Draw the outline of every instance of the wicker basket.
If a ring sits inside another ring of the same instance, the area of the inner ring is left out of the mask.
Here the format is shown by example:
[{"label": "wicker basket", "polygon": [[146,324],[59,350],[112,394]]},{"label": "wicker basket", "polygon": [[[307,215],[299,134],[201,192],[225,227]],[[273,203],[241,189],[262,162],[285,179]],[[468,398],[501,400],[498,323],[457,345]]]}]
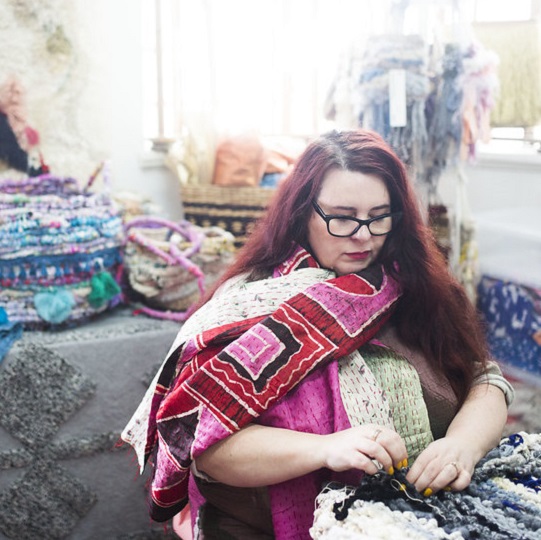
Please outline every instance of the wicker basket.
[{"label": "wicker basket", "polygon": [[191,313],[194,306],[207,287],[215,282],[231,262],[234,254],[234,238],[232,234],[216,227],[202,228],[193,225],[184,220],[177,223],[158,217],[144,216],[133,218],[125,224],[128,233],[124,259],[127,281],[128,296],[134,301],[145,304],[138,309],[151,316],[180,321],[186,320]]},{"label": "wicker basket", "polygon": [[245,240],[252,230],[255,222],[262,216],[270,200],[275,192],[274,188],[250,187],[224,187],[211,184],[203,185],[181,185],[181,198],[183,206],[185,219],[201,227],[217,226],[230,232],[235,236],[235,246],[239,247],[244,244]]}]

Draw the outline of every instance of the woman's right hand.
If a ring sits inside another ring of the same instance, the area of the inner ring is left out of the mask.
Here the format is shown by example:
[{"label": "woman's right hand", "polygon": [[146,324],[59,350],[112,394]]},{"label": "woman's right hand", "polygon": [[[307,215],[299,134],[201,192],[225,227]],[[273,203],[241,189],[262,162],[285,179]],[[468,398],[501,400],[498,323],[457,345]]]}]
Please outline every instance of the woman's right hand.
[{"label": "woman's right hand", "polygon": [[327,435],[314,434],[255,424],[250,424],[237,432],[216,443],[195,457],[197,469],[218,481],[229,485],[241,487],[255,487],[272,485],[305,475],[325,467],[337,472],[352,469],[362,470],[369,474],[374,474],[382,467],[388,472],[393,467],[406,466],[407,451],[404,443],[398,434],[391,429],[375,424],[368,424]]},{"label": "woman's right hand", "polygon": [[361,426],[351,428],[331,434],[323,436],[321,449],[326,467],[336,472],[352,469],[362,470],[371,475],[376,473],[381,467],[392,474],[393,469],[407,466],[407,451],[403,440],[395,431],[389,428],[375,424],[366,424]]}]

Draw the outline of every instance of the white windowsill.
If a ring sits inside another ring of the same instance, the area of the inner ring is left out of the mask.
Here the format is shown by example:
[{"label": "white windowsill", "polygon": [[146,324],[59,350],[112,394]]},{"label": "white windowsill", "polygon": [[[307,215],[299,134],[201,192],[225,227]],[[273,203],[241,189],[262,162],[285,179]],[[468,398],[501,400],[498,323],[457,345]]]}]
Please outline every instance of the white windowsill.
[{"label": "white windowsill", "polygon": [[166,154],[157,152],[149,151],[144,151],[140,157],[139,162],[141,169],[158,169],[166,167],[165,162],[165,158]]},{"label": "white windowsill", "polygon": [[504,149],[499,150],[497,145],[479,145],[476,152],[476,156],[474,160],[471,164],[472,167],[478,166],[490,168],[507,169],[507,168],[515,170],[519,169],[524,170],[541,170],[541,154],[532,148],[518,149],[514,150]]}]

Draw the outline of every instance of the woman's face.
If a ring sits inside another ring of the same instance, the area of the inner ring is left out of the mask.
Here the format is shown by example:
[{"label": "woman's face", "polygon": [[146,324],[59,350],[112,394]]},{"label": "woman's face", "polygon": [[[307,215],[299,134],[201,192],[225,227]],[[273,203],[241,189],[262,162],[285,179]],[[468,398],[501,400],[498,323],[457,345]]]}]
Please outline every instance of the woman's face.
[{"label": "woman's face", "polygon": [[[391,212],[390,196],[384,181],[376,175],[337,169],[332,169],[325,176],[316,202],[325,214],[346,216],[366,220]],[[326,222],[314,209],[308,225],[308,239],[312,252],[322,267],[333,270],[339,275],[357,272],[370,266],[377,258],[386,240],[386,236],[372,236],[367,227],[363,225],[356,233],[349,237],[336,237],[329,234]]]}]

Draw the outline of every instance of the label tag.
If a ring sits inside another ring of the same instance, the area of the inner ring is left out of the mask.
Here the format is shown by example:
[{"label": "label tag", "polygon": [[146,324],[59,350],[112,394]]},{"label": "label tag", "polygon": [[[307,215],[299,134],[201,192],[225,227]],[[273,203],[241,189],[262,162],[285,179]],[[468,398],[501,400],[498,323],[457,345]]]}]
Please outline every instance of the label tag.
[{"label": "label tag", "polygon": [[402,127],[406,126],[407,122],[406,95],[406,71],[403,69],[391,69],[389,72],[389,107],[390,127]]}]

